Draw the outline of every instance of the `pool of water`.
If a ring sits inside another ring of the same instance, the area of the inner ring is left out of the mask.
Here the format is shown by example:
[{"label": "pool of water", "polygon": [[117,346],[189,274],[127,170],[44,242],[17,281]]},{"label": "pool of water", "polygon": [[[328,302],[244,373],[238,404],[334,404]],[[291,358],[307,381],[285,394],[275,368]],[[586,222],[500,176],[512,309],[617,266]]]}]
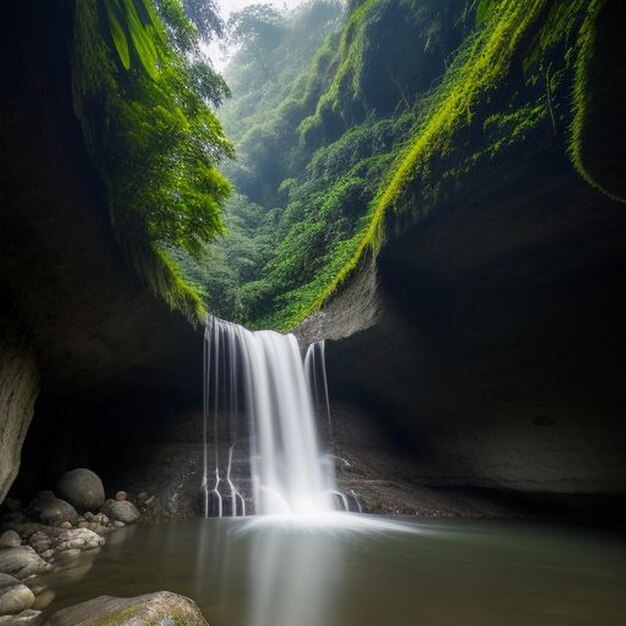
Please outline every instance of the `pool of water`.
[{"label": "pool of water", "polygon": [[70,569],[49,576],[44,581],[55,598],[46,613],[101,595],[131,596],[161,590],[175,591],[191,597],[200,606],[210,626],[545,626],[623,626],[626,622],[626,542],[622,536],[545,524],[489,521],[417,522],[371,525],[360,516],[351,524],[310,525],[281,520],[273,523],[244,520],[198,520],[124,528],[111,535],[106,546],[93,558],[84,557]]}]

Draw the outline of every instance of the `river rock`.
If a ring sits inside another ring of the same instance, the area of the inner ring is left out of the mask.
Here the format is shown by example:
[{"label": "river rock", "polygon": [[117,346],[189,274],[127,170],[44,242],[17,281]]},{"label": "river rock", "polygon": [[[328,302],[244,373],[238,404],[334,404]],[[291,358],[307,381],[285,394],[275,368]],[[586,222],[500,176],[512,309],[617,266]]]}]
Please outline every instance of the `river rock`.
[{"label": "river rock", "polygon": [[138,520],[140,516],[140,514],[136,507],[128,500],[122,501],[117,501],[110,499],[104,502],[103,511],[110,519],[124,522],[126,524],[131,524]]},{"label": "river rock", "polygon": [[50,568],[49,564],[38,555],[32,547],[28,546],[18,546],[20,547],[8,548],[0,551],[0,573],[9,574],[19,579],[22,579],[34,574],[42,573]]},{"label": "river rock", "polygon": [[209,626],[200,611],[193,601],[183,596],[169,592],[159,592],[131,598],[117,598],[109,596],[104,596],[58,611],[41,626],[95,626],[101,624],[109,624],[117,626],[136,626],[142,624],[179,624],[187,626]]},{"label": "river rock", "polygon": [[[58,526],[65,522],[76,523],[78,518],[78,514],[72,505],[66,501],[55,497],[52,492],[42,492],[29,504],[29,509],[34,516],[44,523],[54,526]],[[52,494],[50,498],[48,494]]]},{"label": "river rock", "polygon": [[52,539],[50,535],[42,531],[38,531],[31,535],[28,541],[29,545],[38,553],[41,554],[49,549],[52,543]]},{"label": "river rock", "polygon": [[5,574],[0,574],[0,615],[15,614],[30,608],[35,603],[35,597],[31,590],[12,576]]},{"label": "river rock", "polygon": [[84,550],[92,549],[104,545],[105,539],[89,529],[80,529],[61,530],[54,539],[53,547],[57,551],[63,551],[75,549]]},{"label": "river rock", "polygon": [[128,496],[127,497],[127,492],[123,491],[118,491],[115,495],[115,500],[118,501],[123,501],[127,500]]},{"label": "river rock", "polygon": [[56,486],[56,490],[59,495],[70,503],[77,511],[81,513],[88,511],[99,510],[103,505],[105,498],[104,488],[101,479],[93,471],[83,468],[79,468],[67,472],[61,477]]},{"label": "river rock", "polygon": [[22,542],[19,534],[13,530],[9,530],[0,535],[0,549],[7,548],[11,548],[20,546]]},{"label": "river rock", "polygon": [[0,626],[36,626],[39,617],[42,611],[31,609],[27,609],[17,614],[0,617]]}]

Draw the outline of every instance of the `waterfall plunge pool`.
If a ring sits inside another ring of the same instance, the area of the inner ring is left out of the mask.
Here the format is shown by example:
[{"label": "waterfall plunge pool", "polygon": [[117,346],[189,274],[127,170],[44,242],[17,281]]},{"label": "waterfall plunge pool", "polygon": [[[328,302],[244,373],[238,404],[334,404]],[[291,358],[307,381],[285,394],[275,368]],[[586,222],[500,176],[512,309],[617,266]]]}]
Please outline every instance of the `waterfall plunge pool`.
[{"label": "waterfall plunge pool", "polygon": [[523,522],[477,521],[403,522],[394,530],[394,521],[366,516],[349,516],[355,523],[300,524],[286,518],[201,519],[124,528],[112,534],[101,551],[90,559],[87,554],[71,568],[41,579],[56,596],[46,613],[102,595],[131,596],[168,589],[189,596],[200,606],[210,626],[545,626],[622,626],[626,612],[626,541],[623,536],[546,524]]}]

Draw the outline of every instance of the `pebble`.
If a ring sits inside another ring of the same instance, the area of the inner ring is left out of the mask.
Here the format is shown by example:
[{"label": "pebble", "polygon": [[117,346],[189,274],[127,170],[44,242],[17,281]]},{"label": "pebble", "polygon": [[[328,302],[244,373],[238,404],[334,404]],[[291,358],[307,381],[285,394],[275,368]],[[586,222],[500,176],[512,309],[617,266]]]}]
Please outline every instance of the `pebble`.
[{"label": "pebble", "polygon": [[127,492],[123,491],[118,491],[115,495],[115,500],[118,501],[123,501],[127,500],[128,497]]},{"label": "pebble", "polygon": [[20,546],[22,542],[21,538],[19,534],[13,530],[9,530],[0,535],[0,549],[5,548],[12,548]]}]

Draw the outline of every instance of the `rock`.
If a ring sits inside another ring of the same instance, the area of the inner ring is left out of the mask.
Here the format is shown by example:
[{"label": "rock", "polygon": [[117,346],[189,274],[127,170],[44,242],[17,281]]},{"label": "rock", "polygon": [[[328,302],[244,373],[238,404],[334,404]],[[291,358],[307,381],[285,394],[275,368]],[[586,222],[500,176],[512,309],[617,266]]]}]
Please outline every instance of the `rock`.
[{"label": "rock", "polygon": [[77,525],[79,529],[80,528],[88,528],[89,524],[87,521],[79,521]]},{"label": "rock", "polygon": [[19,510],[21,503],[20,501],[12,498],[5,498],[3,502],[0,505],[0,513],[13,513]]},{"label": "rock", "polygon": [[42,611],[28,609],[16,615],[0,617],[0,626],[25,626],[30,625],[35,626],[38,618]]},{"label": "rock", "polygon": [[5,574],[0,574],[0,615],[16,614],[30,608],[35,602],[35,596],[27,586],[21,583],[15,577]]},{"label": "rock", "polygon": [[0,573],[9,574],[19,579],[22,579],[34,574],[42,573],[50,568],[49,564],[38,555],[32,547],[28,546],[21,546],[13,548],[8,548],[0,551]]},{"label": "rock", "polygon": [[60,526],[61,528],[66,529],[70,529],[72,528],[72,524],[68,521],[66,521],[60,524]]},{"label": "rock", "polygon": [[38,553],[42,553],[50,548],[52,543],[52,539],[51,534],[42,531],[38,531],[32,534],[28,540],[29,545]]},{"label": "rock", "polygon": [[121,528],[125,526],[125,523],[121,521],[117,520],[116,519],[113,523],[113,526],[116,528]]},{"label": "rock", "polygon": [[23,523],[14,524],[11,528],[17,532],[23,539],[29,539],[34,534],[38,532],[42,533],[46,536],[50,535],[53,529],[49,526],[44,524],[33,522],[25,522]]},{"label": "rock", "polygon": [[56,595],[53,591],[49,589],[45,589],[40,593],[36,594],[35,599],[35,603],[32,607],[41,611],[47,608],[54,600]]},{"label": "rock", "polygon": [[60,565],[64,565],[79,558],[81,554],[81,550],[78,548],[74,548],[72,549],[68,549],[58,553],[56,558],[56,562]]},{"label": "rock", "polygon": [[78,468],[65,473],[58,482],[56,486],[57,493],[71,504],[73,505],[76,510],[82,513],[87,511],[98,510],[102,507],[105,499],[104,487],[100,478],[93,471],[83,468]]},{"label": "rock", "polygon": [[5,548],[11,548],[20,546],[22,542],[21,538],[19,534],[13,530],[9,530],[0,535],[0,549]]},{"label": "rock", "polygon": [[145,503],[148,499],[149,498],[149,494],[147,492],[143,491],[144,492],[140,492],[137,498],[138,503],[141,504]]},{"label": "rock", "polygon": [[183,596],[169,592],[158,592],[132,598],[119,598],[104,596],[59,611],[41,625],[44,626],[95,626],[99,624],[108,624],[118,626],[133,626],[141,624],[179,624],[187,626],[209,626],[194,602]]},{"label": "rock", "polygon": [[103,511],[107,516],[113,520],[121,521],[127,524],[131,524],[138,520],[140,516],[140,514],[136,507],[129,501],[117,501],[109,499],[104,504]]},{"label": "rock", "polygon": [[47,549],[49,550],[46,550],[40,554],[41,558],[47,560],[51,559],[54,555],[54,551],[51,549]]},{"label": "rock", "polygon": [[65,551],[74,549],[85,550],[92,549],[104,545],[105,541],[101,536],[88,529],[73,529],[69,530],[62,530],[55,539],[53,546],[56,551]]},{"label": "rock", "polygon": [[47,490],[39,492],[36,494],[35,499],[43,502],[51,502],[57,499],[57,498],[54,492],[50,490]]},{"label": "rock", "polygon": [[87,528],[92,531],[100,535],[102,535],[106,533],[106,527],[103,525],[99,523],[94,522],[88,523]]},{"label": "rock", "polygon": [[118,501],[123,501],[127,500],[127,493],[124,491],[118,491],[115,495],[115,500]]},{"label": "rock", "polygon": [[99,514],[94,515],[90,521],[104,526],[108,523],[108,517],[103,513],[97,513]]},{"label": "rock", "polygon": [[[77,512],[72,505],[64,500],[53,497],[41,497],[41,493],[29,504],[29,509],[40,521],[53,526],[58,526],[65,522],[76,523],[78,516]],[[53,492],[41,492],[45,494]]]}]

